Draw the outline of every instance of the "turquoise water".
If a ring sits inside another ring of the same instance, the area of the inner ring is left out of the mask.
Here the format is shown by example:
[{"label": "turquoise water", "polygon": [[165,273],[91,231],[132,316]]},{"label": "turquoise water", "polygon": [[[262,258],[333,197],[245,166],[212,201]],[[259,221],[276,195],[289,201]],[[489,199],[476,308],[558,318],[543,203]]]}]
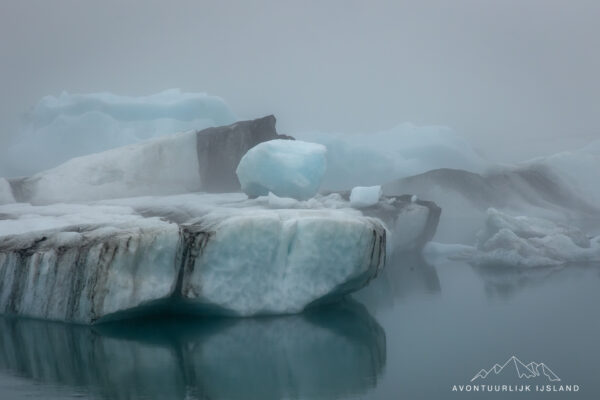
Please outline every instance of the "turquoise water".
[{"label": "turquoise water", "polygon": [[[429,265],[417,258],[401,257],[392,262],[381,277],[351,299],[297,316],[248,319],[215,319],[184,317],[166,317],[122,322],[89,327],[0,316],[0,399],[269,399],[292,398],[315,399],[442,399],[447,398],[600,399],[600,266],[593,265],[523,271],[505,271],[481,270],[459,262]],[[524,362],[543,362],[560,378],[561,382],[548,382],[546,377],[518,378],[510,367],[480,383],[514,386],[530,384],[533,392],[457,392],[452,388],[472,384],[470,380],[481,370],[506,361],[512,354]],[[548,383],[557,389],[577,386],[578,392],[535,392],[536,384],[545,389]]]}]

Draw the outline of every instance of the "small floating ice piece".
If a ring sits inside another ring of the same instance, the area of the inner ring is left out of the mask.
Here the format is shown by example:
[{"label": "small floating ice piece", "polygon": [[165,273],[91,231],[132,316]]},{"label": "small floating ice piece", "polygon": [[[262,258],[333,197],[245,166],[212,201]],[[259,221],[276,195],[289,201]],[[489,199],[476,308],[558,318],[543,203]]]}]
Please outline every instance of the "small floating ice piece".
[{"label": "small floating ice piece", "polygon": [[353,188],[351,192],[350,199],[350,203],[353,208],[365,208],[374,205],[378,203],[382,195],[382,189],[379,185],[377,186],[364,187],[358,186]]}]

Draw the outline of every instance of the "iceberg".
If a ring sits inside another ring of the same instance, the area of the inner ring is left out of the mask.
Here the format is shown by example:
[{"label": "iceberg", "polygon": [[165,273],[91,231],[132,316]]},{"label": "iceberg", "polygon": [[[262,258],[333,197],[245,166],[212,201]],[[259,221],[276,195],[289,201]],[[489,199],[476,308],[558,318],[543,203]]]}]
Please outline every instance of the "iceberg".
[{"label": "iceberg", "polygon": [[436,202],[444,211],[435,240],[442,242],[455,242],[471,245],[475,242],[476,235],[487,219],[487,208],[493,208],[510,214],[523,215],[556,221],[563,224],[573,225],[585,230],[598,230],[600,209],[591,194],[585,194],[593,191],[593,185],[589,182],[590,187],[584,185],[579,189],[573,185],[574,180],[558,173],[558,169],[536,163],[512,167],[504,167],[491,170],[479,174],[463,170],[443,168],[389,182],[383,186],[384,194],[392,196],[407,192]]},{"label": "iceberg", "polygon": [[63,202],[76,202],[156,194],[171,194],[200,191],[202,186],[198,172],[198,161],[196,151],[196,134],[192,132],[172,135],[80,157],[74,158],[54,168],[41,172],[30,177],[10,180],[17,200],[34,204],[49,204]]},{"label": "iceberg", "polygon": [[60,204],[41,206],[18,203],[0,206],[0,213],[8,217],[0,221],[0,312],[70,322],[91,323],[164,309],[186,312],[242,316],[296,313],[316,303],[335,299],[366,285],[384,266],[386,250],[386,228],[379,219],[365,216],[349,207],[334,208],[321,201],[321,207],[272,209],[257,200],[246,200],[243,194],[209,195],[188,195],[119,199],[87,204]]},{"label": "iceberg", "polygon": [[300,200],[304,200],[314,196],[317,192],[326,169],[326,148],[319,144],[297,141],[279,139],[261,143],[249,150],[242,158],[237,168],[236,173],[241,185],[242,190],[250,197],[264,196],[271,192],[280,197],[288,197]]},{"label": "iceberg", "polygon": [[10,180],[12,192],[17,201],[35,204],[49,204],[61,202],[76,202],[149,195],[165,195],[203,191],[209,192],[240,191],[240,186],[235,171],[242,156],[251,148],[264,141],[287,137],[277,133],[273,115],[254,120],[242,121],[226,126],[176,134],[72,159],[56,167],[29,177]]},{"label": "iceberg", "polygon": [[[478,232],[476,246],[430,242],[424,247],[423,255],[431,263],[436,263],[441,260],[465,261],[479,268],[482,274],[494,280],[496,271],[529,270],[541,267],[560,267],[566,265],[579,265],[600,262],[600,236],[590,237],[576,227],[541,218],[525,216],[513,216],[491,207],[487,210],[484,227]],[[535,274],[541,277],[547,273]]]},{"label": "iceberg", "polygon": [[381,186],[362,187],[358,186],[352,189],[350,196],[350,202],[352,207],[357,208],[363,208],[372,206],[378,203],[382,195],[382,190]]},{"label": "iceberg", "polygon": [[173,89],[151,95],[135,97],[120,96],[108,93],[76,94],[63,93],[58,96],[46,96],[28,113],[25,129],[3,155],[4,160],[13,176],[33,174],[48,168],[54,167],[69,159],[135,143],[173,133],[201,129],[233,123],[237,119],[221,98],[201,93],[188,93]]},{"label": "iceberg", "polygon": [[[435,234],[440,215],[440,207],[409,195],[379,198],[380,189],[369,207],[352,208],[352,192],[316,194],[326,167],[326,148],[319,144],[301,142],[275,132],[275,117],[269,116],[196,132],[181,133],[73,159],[57,167],[29,177],[0,181],[0,191],[6,204],[0,205],[0,313],[88,324],[148,313],[169,312],[247,316],[298,313],[316,304],[335,300],[368,284],[381,271],[389,254],[419,251]],[[239,192],[240,186],[251,196]]]},{"label": "iceberg", "polygon": [[408,193],[434,201],[445,210],[435,240],[442,242],[455,242],[471,245],[475,242],[477,232],[486,221],[488,208],[493,208],[511,215],[523,215],[553,221],[563,225],[571,225],[596,235],[600,233],[600,192],[596,174],[591,172],[600,170],[600,141],[596,140],[583,148],[538,158],[510,166],[489,166],[483,171],[449,168],[439,168],[415,175],[393,180],[383,185],[384,194],[391,196]]},{"label": "iceberg", "polygon": [[492,208],[488,210],[485,228],[479,233],[477,247],[478,252],[474,254],[473,262],[479,265],[492,266],[508,266],[522,268],[562,265],[568,263],[600,261],[600,236],[590,239],[581,231],[577,228],[558,224],[548,220],[524,216],[514,217]]}]

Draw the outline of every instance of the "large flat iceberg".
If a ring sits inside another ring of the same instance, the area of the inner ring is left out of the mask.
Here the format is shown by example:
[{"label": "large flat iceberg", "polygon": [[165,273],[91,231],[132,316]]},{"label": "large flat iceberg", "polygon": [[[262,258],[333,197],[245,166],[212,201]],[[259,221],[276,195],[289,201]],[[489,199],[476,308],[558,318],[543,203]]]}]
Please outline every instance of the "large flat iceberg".
[{"label": "large flat iceberg", "polygon": [[[89,323],[157,311],[245,316],[299,312],[312,305],[334,299],[364,287],[383,267],[388,255],[419,251],[435,232],[441,211],[436,205],[410,196],[380,197],[380,190],[358,210],[351,192],[316,194],[326,166],[324,145],[296,141],[276,132],[274,116],[160,138],[72,159],[57,167],[28,177],[0,181],[0,214],[0,312],[56,320]],[[251,198],[242,193],[230,193],[240,189],[240,182]]]},{"label": "large flat iceberg", "polygon": [[33,206],[20,203],[0,206],[0,211],[6,218],[0,221],[0,312],[50,319],[87,323],[163,308],[180,311],[243,316],[300,312],[313,303],[339,297],[362,287],[375,277],[384,265],[386,228],[379,219],[365,216],[350,208],[335,208],[327,205],[326,199],[310,208],[271,209],[260,199],[248,201],[243,194],[211,195],[191,195],[132,198],[82,205]]}]

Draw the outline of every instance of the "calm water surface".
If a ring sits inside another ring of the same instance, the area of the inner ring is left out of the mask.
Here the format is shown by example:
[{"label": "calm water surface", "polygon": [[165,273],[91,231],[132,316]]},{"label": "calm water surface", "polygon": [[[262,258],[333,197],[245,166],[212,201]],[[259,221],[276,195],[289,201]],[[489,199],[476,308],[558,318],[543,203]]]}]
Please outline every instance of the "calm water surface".
[{"label": "calm water surface", "polygon": [[[250,319],[157,318],[86,327],[0,316],[0,399],[264,399],[295,398],[318,399],[443,399],[447,398],[600,399],[600,265],[577,265],[561,268],[498,272],[477,269],[466,264],[447,262],[432,266],[419,259],[402,256],[392,261],[383,275],[351,299],[298,316]],[[543,362],[560,378],[561,382],[550,382],[544,377],[520,379],[510,367],[480,383],[532,386],[533,393],[455,392],[452,387],[468,385],[475,374],[498,363],[502,364],[513,354],[524,362]],[[579,392],[535,392],[535,386],[548,384],[578,386]]]}]

